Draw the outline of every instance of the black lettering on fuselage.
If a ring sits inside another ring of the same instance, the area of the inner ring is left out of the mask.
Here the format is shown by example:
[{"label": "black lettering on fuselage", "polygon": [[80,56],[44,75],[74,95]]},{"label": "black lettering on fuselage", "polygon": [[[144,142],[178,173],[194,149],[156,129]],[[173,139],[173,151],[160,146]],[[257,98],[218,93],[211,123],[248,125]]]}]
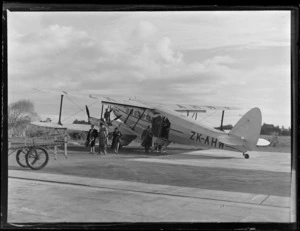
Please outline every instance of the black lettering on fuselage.
[{"label": "black lettering on fuselage", "polygon": [[217,141],[217,138],[213,138],[212,136],[211,142],[211,146],[212,146],[216,147],[217,143],[218,139]]},{"label": "black lettering on fuselage", "polygon": [[201,142],[201,138],[202,134],[198,133],[197,134],[196,141]]},{"label": "black lettering on fuselage", "polygon": [[196,133],[197,132],[192,131],[191,130],[192,135],[190,137],[191,140],[194,140],[193,136],[194,137]]},{"label": "black lettering on fuselage", "polygon": [[224,149],[224,143],[219,142],[219,149]]},{"label": "black lettering on fuselage", "polygon": [[204,144],[208,144],[209,146],[209,136],[207,136],[204,142]]},{"label": "black lettering on fuselage", "polygon": [[[190,140],[191,140],[202,143],[209,145],[213,147],[219,148],[220,149],[224,149],[224,143],[219,142],[218,143],[218,139],[213,137],[208,136],[204,137],[203,138],[203,134],[194,132],[195,131],[191,131],[191,133]],[[219,143],[219,145],[217,144]]]}]

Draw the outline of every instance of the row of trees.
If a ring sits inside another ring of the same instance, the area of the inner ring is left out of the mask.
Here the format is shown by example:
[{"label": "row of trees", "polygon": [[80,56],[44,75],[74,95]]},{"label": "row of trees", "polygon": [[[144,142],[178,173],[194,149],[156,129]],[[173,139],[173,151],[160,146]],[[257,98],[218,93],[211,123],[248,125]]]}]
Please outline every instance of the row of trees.
[{"label": "row of trees", "polygon": [[276,134],[282,136],[290,136],[291,134],[291,128],[284,128],[284,126],[283,126],[280,128],[279,126],[275,126],[272,124],[267,124],[265,122],[262,126],[261,130],[261,134],[264,135],[271,135]]},{"label": "row of trees", "polygon": [[[291,128],[286,128],[283,126],[280,128],[279,126],[275,126],[272,124],[268,124],[264,123],[261,128],[261,135],[271,135],[276,134],[282,136],[290,136],[291,134]],[[225,130],[230,130],[234,127],[231,125],[224,125],[222,128]],[[220,127],[216,128],[219,129]]]}]

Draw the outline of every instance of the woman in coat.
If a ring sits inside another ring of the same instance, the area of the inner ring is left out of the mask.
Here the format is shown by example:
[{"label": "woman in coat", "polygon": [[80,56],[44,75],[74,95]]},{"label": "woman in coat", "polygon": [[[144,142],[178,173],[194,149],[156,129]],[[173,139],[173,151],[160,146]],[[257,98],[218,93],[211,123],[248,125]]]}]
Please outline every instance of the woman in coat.
[{"label": "woman in coat", "polygon": [[99,138],[99,153],[102,154],[106,155],[107,153],[108,134],[108,131],[106,127],[101,123],[100,122]]}]

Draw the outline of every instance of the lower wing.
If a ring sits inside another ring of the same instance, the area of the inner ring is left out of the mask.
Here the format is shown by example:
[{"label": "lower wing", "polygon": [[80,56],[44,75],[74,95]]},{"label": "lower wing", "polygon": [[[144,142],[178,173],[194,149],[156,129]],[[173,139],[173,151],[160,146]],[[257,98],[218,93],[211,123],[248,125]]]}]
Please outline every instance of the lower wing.
[{"label": "lower wing", "polygon": [[[68,124],[66,123],[62,125],[56,123],[40,122],[31,122],[32,125],[34,125],[47,128],[60,129],[64,129],[80,131],[89,131],[89,130],[91,127],[91,125],[87,124]],[[95,128],[97,129],[96,125]]]}]

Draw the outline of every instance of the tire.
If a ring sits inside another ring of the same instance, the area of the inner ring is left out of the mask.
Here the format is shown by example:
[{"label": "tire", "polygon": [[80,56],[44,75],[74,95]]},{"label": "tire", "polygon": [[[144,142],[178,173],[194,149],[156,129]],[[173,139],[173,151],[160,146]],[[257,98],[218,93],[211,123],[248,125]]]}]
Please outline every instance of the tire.
[{"label": "tire", "polygon": [[30,149],[26,156],[26,160],[27,166],[34,170],[39,170],[43,168],[47,165],[49,158],[48,154],[46,150],[40,147],[34,147]]},{"label": "tire", "polygon": [[244,153],[243,155],[245,159],[249,159],[250,156],[248,155],[250,154]]},{"label": "tire", "polygon": [[28,167],[26,160],[26,156],[28,152],[28,150],[26,149],[21,149],[17,151],[16,158],[17,163],[22,167]]}]

